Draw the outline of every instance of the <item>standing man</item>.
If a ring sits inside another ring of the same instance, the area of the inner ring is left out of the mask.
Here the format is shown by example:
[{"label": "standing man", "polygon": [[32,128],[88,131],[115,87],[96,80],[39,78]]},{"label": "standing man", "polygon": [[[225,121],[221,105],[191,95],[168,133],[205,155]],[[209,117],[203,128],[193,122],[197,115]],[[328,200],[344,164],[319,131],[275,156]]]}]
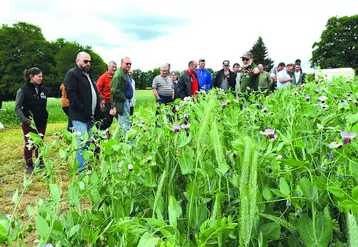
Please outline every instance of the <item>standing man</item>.
[{"label": "standing man", "polygon": [[277,88],[281,88],[289,86],[293,80],[293,79],[289,74],[291,73],[292,69],[292,64],[287,64],[286,67],[286,69],[281,70],[277,75]]},{"label": "standing man", "polygon": [[132,63],[129,57],[125,57],[121,59],[121,68],[117,69],[113,77],[111,85],[111,103],[115,110],[118,118],[118,124],[121,128],[123,132],[124,137],[129,129],[131,124],[129,119],[130,113],[130,106],[129,101],[133,96],[133,92],[134,92],[131,79],[128,73],[130,71]]},{"label": "standing man", "polygon": [[199,84],[197,76],[196,71],[198,65],[196,61],[193,60],[188,63],[188,68],[185,73],[181,75],[181,76],[178,83],[179,91],[179,97],[182,99],[195,95],[196,95],[199,89]]},{"label": "standing man", "polygon": [[230,63],[228,60],[224,60],[222,64],[223,69],[217,72],[215,79],[213,83],[213,87],[217,88],[221,88],[226,94],[229,90],[233,91],[235,90],[236,80],[236,73],[230,70]]},{"label": "standing man", "polygon": [[236,81],[235,90],[238,94],[239,93],[241,89],[240,86],[242,75],[242,70],[239,64],[240,63],[234,63],[233,68],[233,72],[236,73]]},{"label": "standing man", "polygon": [[258,80],[259,70],[258,66],[254,63],[253,62],[253,56],[251,52],[245,52],[241,57],[243,64],[243,77],[241,81],[241,92],[245,92],[249,87],[252,90],[257,91],[258,89]]},{"label": "standing man", "polygon": [[152,86],[152,90],[157,102],[158,103],[162,103],[166,104],[174,101],[174,87],[171,78],[167,75],[168,71],[166,65],[165,65],[160,68],[160,75],[156,76],[153,80]]},{"label": "standing man", "polygon": [[199,67],[196,71],[199,83],[199,90],[205,90],[207,94],[208,92],[211,88],[212,80],[212,76],[210,72],[205,68],[205,59],[201,58],[203,59],[199,59]]},{"label": "standing man", "polygon": [[259,80],[258,78],[259,84],[259,91],[262,92],[266,92],[270,91],[272,83],[272,80],[269,73],[265,71],[264,72],[264,68],[262,64],[260,64],[258,65],[260,73],[259,74]]},{"label": "standing man", "polygon": [[130,100],[130,116],[132,116],[134,112],[135,103],[136,103],[135,87],[135,82],[133,78],[132,77],[133,72],[131,69],[128,73],[132,82],[133,92],[133,96]]},{"label": "standing man", "polygon": [[285,65],[285,63],[284,62],[280,62],[277,67],[272,68],[271,72],[270,70],[270,74],[272,81],[272,86],[271,90],[273,90],[274,91],[277,86],[277,73],[284,69]]},{"label": "standing man", "polygon": [[81,137],[86,134],[91,137],[91,130],[94,125],[95,118],[100,115],[100,109],[99,94],[92,75],[90,71],[91,63],[91,58],[89,54],[85,52],[81,52],[77,54],[76,62],[76,66],[68,71],[65,77],[64,84],[67,96],[70,102],[69,109],[69,117],[73,125],[74,131],[80,133],[77,140],[80,147],[80,149],[76,154],[77,159],[80,164],[78,168],[79,173],[86,169],[86,162],[82,155],[82,153],[88,144],[81,142]]},{"label": "standing man", "polygon": [[[114,74],[117,69],[117,63],[114,61],[110,61],[108,65],[108,70],[98,78],[97,84],[97,88],[99,92],[103,97],[105,101],[105,107],[103,111],[108,113],[110,111],[111,107],[110,94],[111,94],[110,87],[112,79]],[[109,124],[112,124],[113,119],[113,115],[108,114],[109,116],[108,120]]]},{"label": "standing man", "polygon": [[304,80],[305,73],[303,73],[301,68],[300,64],[296,64],[294,70],[293,84],[297,86],[298,85],[302,84]]}]

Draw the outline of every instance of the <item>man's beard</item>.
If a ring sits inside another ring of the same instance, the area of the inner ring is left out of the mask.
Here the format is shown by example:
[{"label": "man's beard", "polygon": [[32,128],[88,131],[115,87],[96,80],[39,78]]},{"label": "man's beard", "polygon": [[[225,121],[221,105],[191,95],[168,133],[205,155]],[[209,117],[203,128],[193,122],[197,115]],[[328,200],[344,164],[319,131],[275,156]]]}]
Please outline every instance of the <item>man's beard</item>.
[{"label": "man's beard", "polygon": [[89,67],[85,67],[81,69],[85,72],[89,72],[90,68]]},{"label": "man's beard", "polygon": [[248,64],[243,64],[243,67],[247,68],[247,67],[251,66],[252,63],[250,62],[246,63]]}]

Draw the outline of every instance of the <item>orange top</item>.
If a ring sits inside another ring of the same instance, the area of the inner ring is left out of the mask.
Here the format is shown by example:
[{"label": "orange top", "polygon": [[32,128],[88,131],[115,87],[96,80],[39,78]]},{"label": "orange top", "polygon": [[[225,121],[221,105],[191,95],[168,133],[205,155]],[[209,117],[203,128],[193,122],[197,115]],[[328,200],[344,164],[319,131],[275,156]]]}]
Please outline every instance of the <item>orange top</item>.
[{"label": "orange top", "polygon": [[61,98],[61,107],[68,107],[69,105],[69,100],[67,99],[67,95],[65,90],[64,83],[62,83],[60,87],[62,97]]},{"label": "orange top", "polygon": [[104,98],[107,103],[110,103],[110,99],[111,91],[110,87],[112,79],[112,77],[107,71],[98,78],[97,85],[98,90],[100,93]]}]

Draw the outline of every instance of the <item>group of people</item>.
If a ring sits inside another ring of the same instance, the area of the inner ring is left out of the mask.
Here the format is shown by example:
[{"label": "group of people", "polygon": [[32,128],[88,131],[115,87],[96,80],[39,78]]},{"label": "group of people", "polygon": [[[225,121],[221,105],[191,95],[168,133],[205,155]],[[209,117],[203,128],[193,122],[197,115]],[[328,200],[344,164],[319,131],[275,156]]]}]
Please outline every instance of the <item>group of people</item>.
[{"label": "group of people", "polygon": [[[68,117],[68,123],[67,130],[76,133],[79,149],[76,154],[76,158],[79,163],[78,172],[83,172],[88,168],[82,154],[83,150],[88,146],[88,142],[82,138],[86,135],[90,137],[92,128],[96,124],[99,129],[103,131],[108,139],[109,135],[108,130],[112,123],[115,116],[124,137],[131,126],[130,117],[133,113],[135,104],[135,83],[132,77],[131,60],[128,56],[121,59],[119,69],[116,62],[112,61],[108,63],[108,70],[95,81],[91,72],[91,56],[85,52],[79,52],[76,58],[76,65],[66,73],[64,82],[60,87],[62,96],[61,101],[62,108]],[[294,73],[292,73],[293,64],[288,64],[284,70],[285,64],[281,63],[269,73],[264,70],[262,64],[256,65],[254,59],[250,52],[245,52],[241,57],[243,66],[236,62],[230,71],[230,63],[227,59],[223,61],[221,70],[217,72],[214,79],[209,71],[205,67],[205,58],[198,61],[192,60],[188,63],[188,68],[179,78],[175,71],[171,72],[169,62],[160,68],[160,74],[153,79],[152,90],[157,103],[168,104],[176,99],[194,96],[201,90],[208,92],[212,88],[220,88],[225,92],[231,91],[242,92],[247,90],[262,91],[269,91],[275,88],[275,83],[278,88],[293,84],[297,85],[302,83],[304,74],[300,68],[300,61],[296,60]],[[32,149],[28,149],[29,139],[29,132],[39,133],[42,138],[45,134],[48,115],[46,108],[47,98],[42,85],[42,71],[35,67],[23,72],[27,83],[17,91],[15,111],[22,123],[22,128],[25,142],[24,153],[27,173],[33,172],[34,166],[32,159]],[[40,156],[37,166],[42,169],[44,165]],[[38,152],[35,147],[35,155],[38,156]]]}]

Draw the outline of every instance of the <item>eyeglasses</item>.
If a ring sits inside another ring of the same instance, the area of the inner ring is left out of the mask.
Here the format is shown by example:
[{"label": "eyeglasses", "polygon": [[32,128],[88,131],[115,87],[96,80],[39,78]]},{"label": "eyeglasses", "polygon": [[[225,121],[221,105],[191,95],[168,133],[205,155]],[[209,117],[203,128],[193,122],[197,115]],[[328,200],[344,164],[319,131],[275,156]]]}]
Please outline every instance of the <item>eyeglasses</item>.
[{"label": "eyeglasses", "polygon": [[230,65],[224,65],[224,67],[228,67]]},{"label": "eyeglasses", "polygon": [[250,59],[246,58],[244,58],[243,56],[242,61],[248,61]]},{"label": "eyeglasses", "polygon": [[90,60],[86,60],[82,61],[86,64],[88,63],[92,63],[92,61]]},{"label": "eyeglasses", "polygon": [[131,63],[124,63],[128,66],[131,66],[133,64]]}]

